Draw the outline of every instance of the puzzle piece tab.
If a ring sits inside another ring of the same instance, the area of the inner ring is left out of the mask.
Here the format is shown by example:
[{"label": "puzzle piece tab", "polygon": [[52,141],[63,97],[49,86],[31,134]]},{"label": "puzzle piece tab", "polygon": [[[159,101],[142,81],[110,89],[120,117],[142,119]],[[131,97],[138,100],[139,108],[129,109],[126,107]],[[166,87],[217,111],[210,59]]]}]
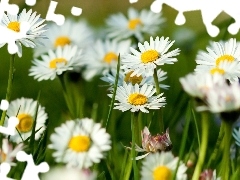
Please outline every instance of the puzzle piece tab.
[{"label": "puzzle piece tab", "polygon": [[35,165],[33,158],[31,154],[29,155],[27,154],[23,151],[19,151],[16,156],[16,159],[19,161],[24,162],[26,161],[27,163],[26,167],[23,173],[21,180],[40,180],[38,174],[40,173],[38,172],[44,173],[49,171],[49,165],[45,162],[40,163],[39,165]]},{"label": "puzzle piece tab", "polygon": [[11,167],[9,163],[4,162],[0,164],[0,179],[3,180],[15,180],[11,178],[6,177],[8,176],[7,175],[9,172]]},{"label": "puzzle piece tab", "polygon": [[162,8],[162,5],[165,4],[173,8],[178,11],[178,14],[175,20],[176,25],[181,25],[185,23],[186,20],[183,14],[185,12],[192,11],[201,10],[202,19],[205,26],[209,35],[213,37],[218,36],[219,32],[220,31],[218,27],[212,24],[212,23],[217,17],[220,13],[224,11],[225,12],[235,20],[235,22],[231,24],[228,28],[228,32],[234,35],[239,31],[240,25],[240,9],[239,11],[240,2],[235,0],[210,0],[212,1],[206,0],[155,0],[151,5],[151,10],[156,13],[160,12]]},{"label": "puzzle piece tab", "polygon": [[19,7],[15,4],[9,4],[9,0],[1,0],[0,3],[0,19],[1,21],[4,12],[6,11],[10,14],[15,15],[19,12]]}]

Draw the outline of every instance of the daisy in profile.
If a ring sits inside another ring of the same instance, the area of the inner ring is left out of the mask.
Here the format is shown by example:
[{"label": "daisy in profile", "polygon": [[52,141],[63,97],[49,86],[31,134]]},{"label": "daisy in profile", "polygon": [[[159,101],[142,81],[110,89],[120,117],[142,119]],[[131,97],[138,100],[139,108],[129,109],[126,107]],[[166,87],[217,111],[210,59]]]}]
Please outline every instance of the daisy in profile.
[{"label": "daisy in profile", "polygon": [[39,59],[34,59],[33,64],[35,65],[30,68],[29,72],[29,76],[34,76],[34,79],[37,79],[38,81],[47,80],[51,80],[55,79],[57,75],[61,75],[64,71],[74,70],[74,68],[79,68],[81,64],[82,52],[77,46],[72,46],[68,45],[63,47],[59,46],[56,50],[50,50],[49,49],[48,54],[44,55],[41,56],[41,60]]},{"label": "daisy in profile", "polygon": [[108,73],[112,68],[116,69],[117,67],[118,57],[120,53],[120,57],[129,52],[129,49],[131,41],[127,40],[118,42],[114,40],[108,40],[110,39],[102,40],[98,39],[94,44],[95,45],[90,47],[86,50],[84,60],[82,61],[82,65],[86,67],[85,71],[83,73],[84,78],[87,80],[91,80],[94,76],[101,75]]},{"label": "daisy in profile", "polygon": [[[154,77],[147,77],[143,74],[139,76],[132,76],[130,75],[134,72],[132,71],[131,71],[127,73],[120,69],[119,74],[118,86],[122,86],[123,84],[123,82],[130,83],[133,85],[138,84],[141,86],[145,84],[154,85],[155,87],[155,84],[153,78]],[[116,69],[111,69],[111,71],[101,78],[103,81],[107,82],[112,86],[114,85],[116,77],[117,71]],[[160,84],[160,82],[161,82],[167,78],[166,74],[168,73],[163,71],[164,70],[159,69],[157,72],[158,79],[159,85],[160,88],[164,89],[168,89],[169,87],[169,86],[164,84]]]},{"label": "daisy in profile", "polygon": [[87,169],[84,169],[80,170],[75,168],[59,167],[52,167],[49,172],[43,174],[43,180],[54,180],[52,179],[61,180],[68,180],[66,179],[73,180],[95,180],[97,179],[97,175],[96,173],[91,171]]},{"label": "daisy in profile", "polygon": [[39,47],[34,49],[34,56],[36,57],[40,55],[49,51],[49,49],[54,49],[60,46],[62,47],[66,45],[76,45],[80,48],[84,48],[91,43],[92,43],[93,39],[93,33],[87,22],[83,20],[75,21],[73,19],[67,18],[62,26],[58,26],[56,23],[52,23],[48,25],[48,29],[49,29],[46,33],[46,37],[47,35],[48,39],[42,40],[43,46],[39,46]]},{"label": "daisy in profile", "polygon": [[[47,30],[44,28],[46,25],[47,24],[43,24],[45,20],[40,18],[40,15],[36,15],[38,14],[35,12],[32,13],[32,10],[26,11],[26,9],[22,9],[24,10],[18,15],[3,14],[3,16],[2,20],[0,24],[1,26],[6,27],[14,31],[19,33],[20,31],[21,23],[25,22],[29,23],[30,27],[26,34],[26,37],[18,40],[17,39],[16,44],[18,47],[18,56],[21,57],[22,55],[22,45],[26,46],[27,47],[35,48],[37,44],[38,45],[41,44],[40,41],[40,39],[42,39],[46,38],[45,34],[43,33]],[[5,44],[0,44],[0,47],[4,45]]]},{"label": "daisy in profile", "polygon": [[[145,84],[141,87],[137,84],[133,85],[130,83],[128,84],[124,82],[123,85],[118,87],[116,93],[116,100],[119,101],[113,104],[115,105],[114,109],[118,109],[124,112],[125,111],[129,110],[132,112],[141,111],[145,113],[149,113],[148,109],[160,109],[160,108],[165,106],[166,102],[165,101],[165,97],[162,97],[163,93],[160,94],[156,96],[153,96],[156,91],[156,90],[153,85],[149,85]],[[109,94],[109,97],[112,97],[112,94]]]},{"label": "daisy in profile", "polygon": [[102,158],[104,158],[104,152],[105,152],[111,149],[110,134],[106,133],[106,129],[102,128],[99,123],[95,123],[92,119],[85,118],[83,119],[79,119],[71,120],[67,121],[59,127],[55,128],[55,132],[50,136],[51,143],[49,146],[50,149],[54,149],[53,157],[54,157],[56,162],[61,162],[66,163],[68,167],[79,168],[79,169],[91,167],[94,163],[99,163]]},{"label": "daisy in profile", "polygon": [[158,65],[159,66],[166,64],[172,64],[178,60],[174,57],[178,55],[180,51],[179,49],[171,50],[173,51],[168,52],[171,46],[173,45],[174,41],[170,41],[169,38],[160,37],[162,38],[156,37],[154,41],[153,37],[150,37],[150,42],[145,41],[143,44],[139,43],[138,44],[139,51],[131,47],[130,46],[130,50],[132,54],[128,54],[124,56],[123,56],[121,69],[123,69],[128,72],[133,71],[135,71],[130,75],[132,76],[136,75],[139,76],[143,74],[143,73],[147,76],[152,76],[154,72]]},{"label": "daisy in profile", "polygon": [[199,73],[191,73],[189,74],[188,74],[184,77],[182,77],[179,79],[182,86],[185,91],[186,92],[191,96],[202,100],[206,98],[206,93],[215,86],[225,84],[225,79],[221,76],[217,74],[213,75],[209,73],[197,74]]},{"label": "daisy in profile", "polygon": [[196,109],[200,111],[204,110],[208,110],[213,113],[230,113],[237,112],[233,114],[235,114],[238,116],[236,117],[237,119],[240,113],[239,111],[240,107],[240,87],[239,83],[234,83],[230,85],[229,85],[226,83],[223,84],[215,86],[206,93],[206,101],[205,99],[206,105],[207,106]]},{"label": "daisy in profile", "polygon": [[[174,173],[175,170],[177,166],[178,161],[178,157],[174,157],[172,153],[170,152],[163,152],[159,153],[153,153],[148,155],[143,161],[141,171],[141,179],[144,180],[172,180]],[[176,180],[185,180],[187,179],[187,175],[186,172],[187,168],[181,161],[176,175]]]},{"label": "daisy in profile", "polygon": [[209,47],[208,45],[207,50],[207,52],[201,51],[198,52],[196,59],[196,63],[198,64],[195,70],[196,72],[200,73],[208,71],[213,74],[216,73],[223,75],[225,78],[230,80],[230,82],[238,81],[238,77],[240,77],[240,43],[235,40],[237,39],[232,38],[225,42],[222,41],[218,42],[211,42]]},{"label": "daisy in profile", "polygon": [[[39,104],[37,115],[35,119],[35,115],[37,106],[37,102],[32,99],[28,98],[23,98],[23,97],[10,102],[9,107],[7,111],[7,116],[10,117],[15,116],[19,119],[19,123],[16,127],[17,131],[16,129],[15,135],[11,136],[10,135],[10,140],[14,142],[19,143],[26,140],[27,138],[31,136],[33,124],[35,120],[36,119],[36,124],[35,131],[37,131],[35,134],[35,140],[38,140],[45,129],[46,128],[45,123],[48,117],[45,111],[45,108],[40,105]],[[8,122],[8,118],[6,116],[5,122],[5,126],[7,126]]]},{"label": "daisy in profile", "polygon": [[145,33],[147,35],[155,35],[159,30],[159,29],[165,20],[162,16],[161,13],[153,13],[152,11],[148,10],[143,10],[139,12],[135,9],[133,8],[129,8],[127,17],[125,16],[121,13],[115,14],[110,16],[106,21],[107,27],[108,25],[107,35],[109,38],[113,38],[117,40],[128,39],[126,38],[132,37],[136,38],[139,41],[143,41]]}]

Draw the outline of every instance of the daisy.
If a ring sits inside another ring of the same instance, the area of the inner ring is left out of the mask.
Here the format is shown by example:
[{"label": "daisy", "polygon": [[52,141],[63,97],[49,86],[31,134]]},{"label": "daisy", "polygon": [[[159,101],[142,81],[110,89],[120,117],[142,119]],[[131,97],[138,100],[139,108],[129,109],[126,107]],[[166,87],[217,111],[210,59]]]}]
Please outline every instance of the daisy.
[{"label": "daisy", "polygon": [[[167,180],[171,180],[173,177],[174,172],[177,166],[178,161],[178,157],[174,157],[172,153],[170,152],[162,152],[160,153],[154,153],[147,156],[143,161],[141,172],[141,179],[144,180],[158,180],[162,179]],[[182,163],[180,163],[176,176],[176,180],[185,180],[187,179],[187,175],[186,173],[187,167]]]},{"label": "daisy", "polygon": [[86,168],[92,167],[93,163],[99,163],[102,158],[105,157],[103,153],[111,149],[110,134],[106,133],[106,129],[102,128],[99,123],[95,123],[92,119],[85,118],[83,119],[79,119],[71,120],[67,121],[59,127],[55,128],[55,132],[50,137],[51,143],[49,146],[50,149],[54,149],[53,157],[55,158],[56,162],[62,162],[67,164],[67,166],[81,169]]},{"label": "daisy", "polygon": [[[27,47],[35,48],[35,46],[41,44],[39,40],[42,39],[46,38],[46,35],[45,37],[44,32],[47,30],[44,28],[46,25],[47,24],[43,24],[45,20],[40,18],[40,15],[36,15],[38,14],[35,12],[32,13],[32,10],[26,11],[26,9],[22,9],[24,10],[18,15],[3,14],[3,17],[1,22],[0,25],[8,28],[16,32],[20,32],[21,23],[26,22],[30,24],[30,26],[29,30],[28,30],[25,38],[20,39],[16,41],[16,45],[18,46],[18,56],[21,57],[22,55],[22,48],[21,44]],[[4,45],[5,44],[0,44],[0,47]]]},{"label": "daisy", "polygon": [[47,35],[48,39],[42,40],[43,46],[39,46],[39,47],[34,49],[34,56],[36,57],[40,55],[49,51],[49,49],[54,49],[60,46],[62,47],[66,45],[76,45],[80,48],[84,48],[88,45],[92,43],[93,39],[93,33],[87,22],[83,20],[75,21],[71,19],[67,18],[62,26],[59,26],[55,23],[50,23],[48,26],[48,30],[46,33],[46,37]]},{"label": "daisy", "polygon": [[157,67],[158,66],[166,64],[172,64],[177,61],[177,59],[173,57],[177,55],[178,55],[180,51],[179,49],[176,49],[172,51],[168,52],[169,48],[173,45],[174,41],[169,41],[169,38],[160,37],[162,38],[157,37],[154,41],[153,37],[150,37],[150,43],[146,41],[145,40],[144,44],[138,43],[138,45],[140,52],[131,47],[130,46],[130,50],[132,54],[128,54],[123,57],[121,69],[123,69],[128,72],[133,71],[135,71],[130,75],[132,76],[136,75],[139,76],[144,73],[147,76],[152,76],[154,71]]},{"label": "daisy", "polygon": [[207,52],[201,51],[198,52],[196,59],[196,63],[198,64],[195,70],[195,71],[200,73],[203,71],[209,71],[212,73],[219,72],[217,73],[223,74],[228,79],[232,82],[233,81],[238,81],[238,78],[240,74],[240,43],[235,40],[237,39],[232,38],[231,39],[225,42],[222,41],[218,42],[211,42],[209,47],[208,45],[207,50]]},{"label": "daisy", "polygon": [[147,152],[147,153],[141,156],[136,157],[136,160],[142,159],[148,155],[153,152],[164,151],[168,151],[172,149],[172,143],[170,139],[168,129],[167,130],[163,135],[158,134],[154,136],[151,135],[147,127],[144,127],[143,131],[141,132],[142,142],[142,148],[137,145],[135,145],[136,147],[136,151],[141,152]]},{"label": "daisy", "polygon": [[108,40],[108,39],[104,41],[102,40],[97,40],[94,44],[94,46],[89,47],[86,52],[85,55],[85,60],[82,61],[82,65],[87,67],[86,68],[86,69],[83,73],[84,79],[88,80],[92,79],[94,76],[101,75],[108,73],[112,68],[116,69],[117,67],[117,63],[119,54],[121,56],[129,52],[129,49],[131,41],[127,40],[119,42],[118,42],[114,40]]},{"label": "daisy", "polygon": [[[153,87],[155,86],[145,84],[141,87],[137,84],[133,85],[129,83],[130,84],[128,84],[124,82],[123,85],[118,87],[116,93],[116,99],[118,102],[113,104],[115,105],[114,109],[118,109],[124,112],[125,111],[129,110],[132,112],[141,111],[145,113],[149,113],[148,109],[158,109],[165,106],[165,97],[160,97],[164,94],[162,93],[156,96],[153,96],[156,91],[157,90]],[[109,94],[109,97],[112,97],[112,94]]]},{"label": "daisy", "polygon": [[21,143],[17,145],[13,148],[13,145],[7,140],[9,139],[3,139],[2,142],[2,148],[0,150],[0,164],[4,162],[9,163],[11,165],[15,165],[15,163],[13,163],[14,158],[15,158],[17,153],[23,149],[23,143]]},{"label": "daisy", "polygon": [[194,73],[190,73],[184,77],[182,77],[179,79],[182,86],[185,91],[191,96],[195,98],[202,99],[204,99],[206,95],[207,92],[215,86],[219,84],[220,85],[225,83],[225,79],[220,76],[217,74],[213,75],[209,73],[199,74]]},{"label": "daisy", "polygon": [[[36,119],[36,124],[35,131],[37,131],[35,134],[35,140],[38,140],[45,129],[46,128],[45,123],[48,117],[46,113],[45,112],[45,108],[40,105],[39,104],[37,115],[35,119],[35,115],[37,106],[37,101],[32,100],[34,99],[26,98],[23,97],[10,102],[9,107],[7,111],[7,117],[10,117],[15,116],[19,119],[19,123],[16,127],[15,134],[16,135],[10,136],[10,140],[14,142],[19,143],[26,140],[27,138],[31,136],[32,131],[32,127],[35,120]],[[8,118],[6,118],[5,122],[5,126],[7,126],[8,122]]]},{"label": "daisy", "polygon": [[126,17],[121,13],[115,14],[110,16],[106,21],[107,27],[108,25],[107,36],[110,38],[114,38],[118,40],[126,39],[130,37],[134,37],[139,41],[143,41],[144,37],[145,34],[150,35],[155,35],[157,31],[158,33],[160,25],[166,20],[160,16],[163,14],[159,13],[154,13],[148,10],[143,10],[139,12],[135,9],[133,8],[129,8],[128,11],[128,16]]},{"label": "daisy", "polygon": [[240,63],[237,61],[231,62],[225,61],[221,61],[218,66],[207,66],[201,65],[197,66],[197,69],[195,69],[196,73],[201,74],[203,73],[218,74],[222,76],[226,79],[233,83],[238,81],[238,77],[240,77]]},{"label": "daisy", "polygon": [[66,179],[75,180],[93,180],[97,179],[96,173],[94,172],[89,171],[91,170],[85,169],[81,170],[72,168],[60,167],[52,167],[49,172],[45,173],[44,172],[43,179],[46,180],[54,180],[52,179],[61,180],[68,180]]},{"label": "daisy", "polygon": [[229,85],[226,82],[225,84],[219,85],[217,85],[211,89],[206,93],[206,106],[204,107],[198,108],[199,111],[206,110],[208,110],[213,113],[219,113],[236,112],[234,111],[238,112],[237,115],[239,115],[240,103],[240,85],[237,83],[236,83]]},{"label": "daisy", "polygon": [[34,79],[37,79],[38,81],[47,80],[51,80],[55,79],[57,75],[61,75],[64,71],[74,70],[74,68],[79,68],[81,63],[82,53],[81,55],[82,51],[76,46],[73,46],[67,45],[63,47],[58,46],[56,50],[49,50],[47,55],[42,55],[41,58],[43,60],[36,59],[35,58],[33,62],[34,66],[31,67],[29,71],[29,76],[34,76]]},{"label": "daisy", "polygon": [[[147,84],[155,86],[155,83],[153,77],[147,77],[143,74],[139,76],[135,76],[137,75],[131,77],[131,73],[132,75],[133,71],[131,71],[127,73],[120,69],[119,73],[118,86],[122,86],[123,84],[123,82],[130,83],[133,85],[138,84],[141,86],[145,84]],[[116,69],[112,69],[111,71],[101,78],[103,81],[108,82],[111,86],[114,85],[116,77],[117,71]],[[163,71],[164,70],[159,69],[157,72],[158,79],[159,85],[160,88],[164,89],[168,89],[169,87],[170,86],[163,84],[161,84],[159,83],[167,78],[166,74],[168,73]]]},{"label": "daisy", "polygon": [[237,128],[234,129],[232,134],[235,140],[235,142],[240,148],[240,128],[236,129]]}]

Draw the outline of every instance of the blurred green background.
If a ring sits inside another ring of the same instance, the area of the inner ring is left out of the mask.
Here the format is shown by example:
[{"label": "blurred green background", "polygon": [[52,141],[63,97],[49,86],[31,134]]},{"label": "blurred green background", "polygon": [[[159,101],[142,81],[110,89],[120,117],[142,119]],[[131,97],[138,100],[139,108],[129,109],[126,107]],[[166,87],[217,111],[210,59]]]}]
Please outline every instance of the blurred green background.
[{"label": "blurred green background", "polygon": [[[167,100],[167,104],[163,111],[163,115],[165,123],[165,128],[170,127],[175,127],[170,130],[170,136],[173,142],[174,151],[178,152],[178,146],[180,142],[181,134],[181,130],[183,125],[185,113],[189,98],[183,91],[179,82],[179,78],[193,71],[196,65],[195,58],[198,50],[205,50],[210,41],[226,40],[232,37],[239,39],[239,35],[233,36],[227,32],[227,27],[233,20],[226,14],[222,12],[213,23],[219,27],[221,32],[217,37],[213,38],[208,35],[202,20],[200,11],[188,12],[184,14],[186,18],[186,22],[183,26],[178,26],[173,23],[178,12],[165,4],[162,11],[162,16],[167,20],[157,35],[160,36],[168,36],[171,40],[175,40],[174,48],[181,48],[181,53],[178,57],[178,62],[173,65],[167,65],[162,68],[168,72],[168,78],[163,82],[170,86],[169,90],[163,90]],[[38,82],[27,75],[33,58],[32,49],[23,48],[23,58],[16,58],[15,65],[15,71],[12,95],[11,100],[22,97],[26,97],[36,99],[39,91],[41,91],[40,104],[45,107],[49,117],[49,135],[53,130],[53,128],[69,118],[67,109],[62,92],[60,81],[56,79],[52,81],[44,81]],[[140,0],[134,4],[130,4],[128,0],[55,0],[59,3],[55,12],[56,13],[64,14],[67,17],[73,17],[70,12],[71,6],[81,7],[83,11],[82,15],[74,18],[85,18],[93,28],[104,28],[105,24],[105,19],[111,14],[121,12],[125,14],[130,6],[139,9],[149,9],[153,0]],[[95,117],[96,121],[105,121],[111,99],[107,97],[107,87],[101,85],[107,85],[96,77],[92,82],[86,82],[78,75],[72,74],[69,76],[72,88],[76,89],[79,88],[79,94],[85,97],[83,111],[83,117]],[[117,141],[121,142],[125,145],[130,145],[131,138],[130,119],[130,113],[123,113],[115,110],[109,124],[116,124],[111,126],[110,132],[116,132],[114,135]],[[0,59],[1,63],[0,70],[0,98],[4,99],[6,91],[9,62],[10,57],[7,52],[6,45],[0,51]],[[32,9],[41,14],[41,18],[45,18],[46,13],[51,0],[37,0],[37,4]],[[10,0],[10,3],[18,4],[20,8],[32,8],[25,5],[24,0]],[[153,133],[160,133],[158,130],[158,120],[152,122],[151,128]],[[214,139],[217,131],[212,130],[210,138]],[[194,134],[194,127],[192,125],[188,135]]]}]

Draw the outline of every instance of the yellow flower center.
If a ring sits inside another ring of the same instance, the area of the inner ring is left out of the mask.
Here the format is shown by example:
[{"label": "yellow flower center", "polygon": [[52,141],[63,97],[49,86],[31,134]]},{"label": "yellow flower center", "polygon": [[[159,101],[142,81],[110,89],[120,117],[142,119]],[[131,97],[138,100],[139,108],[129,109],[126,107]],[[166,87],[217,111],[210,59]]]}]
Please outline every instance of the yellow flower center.
[{"label": "yellow flower center", "polygon": [[216,59],[216,66],[217,66],[221,63],[219,62],[225,61],[232,62],[236,59],[231,55],[224,55],[220,56],[220,57]]},{"label": "yellow flower center", "polygon": [[128,102],[133,105],[142,105],[146,103],[148,99],[146,96],[138,93],[133,93],[132,95],[131,93],[128,99]]},{"label": "yellow flower center", "polygon": [[71,41],[69,37],[65,36],[58,36],[60,37],[56,38],[54,45],[55,47],[59,46],[63,46],[62,47],[71,43]]},{"label": "yellow flower center", "polygon": [[16,21],[13,21],[9,23],[7,27],[8,28],[16,32],[20,32],[20,23]]},{"label": "yellow flower center", "polygon": [[28,114],[23,113],[21,114],[20,114],[16,117],[19,119],[19,123],[16,127],[18,130],[19,131],[23,133],[29,132],[32,128],[33,122],[34,122],[32,116],[31,116]]},{"label": "yellow flower center", "polygon": [[49,64],[49,67],[52,68],[57,68],[57,64],[60,63],[64,63],[66,65],[67,64],[67,60],[63,58],[57,58],[52,60],[51,60]]},{"label": "yellow flower center", "polygon": [[217,67],[213,68],[210,70],[211,75],[212,74],[218,73],[222,75],[226,72],[224,70]]},{"label": "yellow flower center", "polygon": [[133,19],[129,20],[128,24],[128,28],[131,30],[137,29],[136,28],[137,26],[142,24],[141,20],[137,18],[135,19]]},{"label": "yellow flower center", "polygon": [[160,57],[160,54],[155,50],[149,50],[145,51],[145,52],[141,54],[141,61],[146,64],[147,63],[152,62],[156,60]]},{"label": "yellow flower center", "polygon": [[156,180],[171,180],[171,171],[168,167],[164,166],[158,166],[158,167],[154,169],[153,174],[153,179]]},{"label": "yellow flower center", "polygon": [[109,52],[106,54],[105,55],[103,59],[105,61],[103,62],[110,63],[114,60],[117,61],[118,60],[118,56],[113,52]]},{"label": "yellow flower center", "polygon": [[90,145],[91,141],[90,143],[90,138],[87,136],[81,135],[77,135],[79,136],[75,136],[70,139],[68,146],[70,149],[76,152],[85,152],[89,149]]},{"label": "yellow flower center", "polygon": [[137,76],[135,75],[131,77],[131,74],[134,72],[132,71],[128,73],[127,73],[124,79],[125,82],[129,83],[129,82],[133,84],[134,86],[137,82],[137,84],[140,84],[143,78],[140,74],[140,76]]}]

